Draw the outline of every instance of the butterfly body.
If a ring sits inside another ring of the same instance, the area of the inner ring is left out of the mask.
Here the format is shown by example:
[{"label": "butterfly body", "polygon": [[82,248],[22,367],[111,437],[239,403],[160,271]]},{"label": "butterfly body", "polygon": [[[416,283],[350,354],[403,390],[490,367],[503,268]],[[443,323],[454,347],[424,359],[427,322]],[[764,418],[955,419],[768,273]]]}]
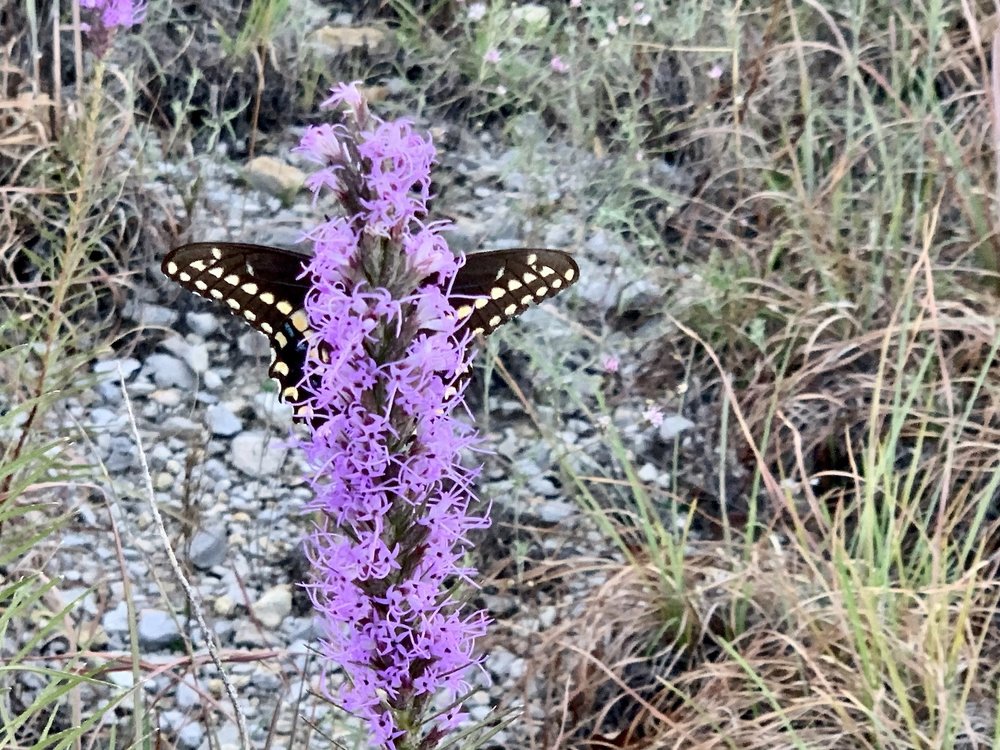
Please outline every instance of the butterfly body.
[{"label": "butterfly body", "polygon": [[[297,402],[311,333],[304,305],[311,282],[303,270],[312,257],[302,252],[267,246],[239,243],[193,243],[171,250],[164,259],[160,268],[166,276],[190,291],[218,303],[265,335],[269,340],[272,356],[269,375],[276,380],[283,400]],[[449,299],[463,322],[460,332],[487,335],[531,306],[556,294],[576,281],[579,269],[571,256],[563,251],[547,249],[509,249],[469,254],[453,280]]]}]

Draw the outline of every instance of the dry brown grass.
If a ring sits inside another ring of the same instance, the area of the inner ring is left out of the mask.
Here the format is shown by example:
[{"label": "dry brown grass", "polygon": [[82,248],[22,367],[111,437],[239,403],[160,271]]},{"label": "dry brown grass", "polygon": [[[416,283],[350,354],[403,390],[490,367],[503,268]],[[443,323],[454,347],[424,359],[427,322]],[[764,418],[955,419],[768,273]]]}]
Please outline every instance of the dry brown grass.
[{"label": "dry brown grass", "polygon": [[[83,59],[79,36],[49,24],[51,3],[35,5],[45,23],[33,28],[25,16],[27,5],[4,9],[4,43],[0,67],[0,380],[4,381],[0,396],[0,566],[3,570],[2,606],[5,633],[3,689],[5,718],[0,741],[31,744],[57,731],[95,721],[117,701],[88,683],[93,669],[82,661],[73,635],[66,636],[68,607],[52,590],[59,587],[61,571],[51,569],[52,555],[71,512],[96,483],[86,468],[93,458],[80,442],[81,433],[67,428],[70,402],[87,386],[91,361],[127,336],[119,312],[129,288],[134,249],[141,233],[125,143],[135,135],[128,76]],[[67,644],[64,671],[54,670],[39,682],[30,662],[55,647]],[[67,75],[74,85],[76,97],[67,96]]]},{"label": "dry brown grass", "polygon": [[[691,112],[686,153],[701,176],[697,191],[680,211],[649,213],[665,236],[682,238],[681,249],[661,248],[659,259],[680,256],[697,270],[700,284],[680,285],[666,305],[676,323],[650,344],[641,385],[676,383],[676,368],[667,371],[679,338],[696,340],[689,392],[700,434],[709,435],[728,496],[714,497],[708,485],[700,512],[722,518],[710,536],[689,537],[679,577],[666,552],[642,542],[661,535],[628,532],[621,563],[603,562],[603,577],[582,602],[568,602],[556,626],[531,646],[526,701],[535,747],[680,748],[966,748],[996,746],[996,658],[1000,649],[997,574],[1000,474],[996,200],[1000,87],[995,69],[997,17],[993,8],[949,5],[947,18],[929,19],[912,6],[868,5],[869,18],[858,26],[822,4],[774,4],[747,13],[732,68]],[[638,487],[607,515],[621,518],[642,496],[665,497],[654,487]],[[679,466],[703,461],[696,440],[678,442]],[[571,560],[551,573],[570,590],[578,563]],[[682,476],[673,495],[682,505],[693,493]],[[648,393],[685,410],[688,404],[662,391]],[[619,466],[612,481],[637,481]],[[714,404],[714,422],[704,423],[705,402]]]},{"label": "dry brown grass", "polygon": [[[738,557],[720,543],[700,543],[685,560],[685,578],[678,590],[664,591],[662,575],[655,565],[605,566],[605,580],[581,602],[573,602],[530,650],[524,723],[538,748],[842,748],[978,746],[992,735],[997,645],[990,642],[998,591],[971,572],[949,584],[925,590],[846,589],[834,562],[822,563],[791,545],[768,538],[756,543],[748,557]],[[959,682],[966,697],[962,714],[955,715],[945,691]],[[569,580],[580,575],[581,561],[570,561],[549,574]],[[961,650],[957,673],[945,669],[951,647]],[[873,651],[858,651],[862,643]]]}]

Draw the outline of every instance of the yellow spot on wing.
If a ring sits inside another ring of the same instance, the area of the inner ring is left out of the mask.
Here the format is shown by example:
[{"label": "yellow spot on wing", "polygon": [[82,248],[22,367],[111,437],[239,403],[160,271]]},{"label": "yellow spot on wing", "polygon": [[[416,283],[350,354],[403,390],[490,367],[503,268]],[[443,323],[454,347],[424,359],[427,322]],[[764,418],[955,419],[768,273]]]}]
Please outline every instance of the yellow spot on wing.
[{"label": "yellow spot on wing", "polygon": [[564,271],[564,276],[567,281],[572,281],[575,275],[575,270],[571,268]]},{"label": "yellow spot on wing", "polygon": [[200,279],[194,281],[194,283],[197,289],[204,291],[206,290],[208,286],[207,283]]},{"label": "yellow spot on wing", "polygon": [[250,295],[255,295],[258,290],[258,285],[252,282],[247,282],[240,287],[246,293]]},{"label": "yellow spot on wing", "polygon": [[265,304],[270,305],[274,304],[275,299],[272,293],[268,292],[263,292],[265,293],[261,293],[259,299]]},{"label": "yellow spot on wing", "polygon": [[308,321],[304,310],[300,309],[295,312],[291,317],[291,321],[294,327],[300,332],[305,332],[308,328]]},{"label": "yellow spot on wing", "polygon": [[224,272],[223,268],[219,266],[214,266],[208,270],[208,273],[216,278],[221,278]]},{"label": "yellow spot on wing", "polygon": [[497,287],[492,288],[490,295],[494,300],[499,299],[505,295],[506,291],[501,287],[497,286]]},{"label": "yellow spot on wing", "polygon": [[239,283],[239,277],[234,274],[230,274],[225,277],[224,281],[229,284],[236,287]]},{"label": "yellow spot on wing", "polygon": [[205,262],[199,259],[190,263],[191,268],[197,271],[204,271],[207,267]]},{"label": "yellow spot on wing", "polygon": [[504,314],[508,316],[513,316],[517,311],[517,304],[510,304],[504,309]]},{"label": "yellow spot on wing", "polygon": [[277,302],[276,307],[280,313],[284,315],[288,315],[292,312],[292,308],[291,304],[284,300]]},{"label": "yellow spot on wing", "polygon": [[288,376],[289,370],[287,363],[280,361],[276,361],[273,366],[273,371],[283,376]]},{"label": "yellow spot on wing", "polygon": [[222,253],[220,249],[214,246],[211,250],[211,254],[213,258],[220,261],[222,257]]},{"label": "yellow spot on wing", "polygon": [[540,275],[545,278],[554,274],[554,270],[550,267],[544,265],[539,271]]},{"label": "yellow spot on wing", "polygon": [[240,310],[240,303],[236,299],[232,298],[228,298],[226,301],[229,306],[234,310]]},{"label": "yellow spot on wing", "polygon": [[178,267],[176,263],[170,260],[167,265],[167,273],[171,275],[176,275],[178,272]]},{"label": "yellow spot on wing", "polygon": [[180,272],[177,277],[183,282],[190,282],[192,277],[189,273],[185,272]]},{"label": "yellow spot on wing", "polygon": [[474,305],[476,309],[481,309],[487,305],[490,301],[485,297],[480,297],[475,300]]},{"label": "yellow spot on wing", "polygon": [[456,309],[456,313],[459,318],[464,318],[468,316],[473,312],[473,308],[469,305],[465,304]]},{"label": "yellow spot on wing", "polygon": [[274,338],[281,348],[286,347],[288,342],[286,337],[281,331],[274,333]]}]

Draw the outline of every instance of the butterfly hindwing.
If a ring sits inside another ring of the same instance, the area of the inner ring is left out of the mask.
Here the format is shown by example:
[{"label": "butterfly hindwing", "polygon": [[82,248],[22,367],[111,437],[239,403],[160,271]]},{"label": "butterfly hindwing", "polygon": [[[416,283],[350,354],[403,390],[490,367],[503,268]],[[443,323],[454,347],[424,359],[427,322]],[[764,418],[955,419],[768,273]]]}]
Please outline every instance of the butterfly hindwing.
[{"label": "butterfly hindwing", "polygon": [[[217,302],[267,336],[273,356],[268,374],[278,382],[282,400],[298,401],[305,359],[311,336],[303,303],[311,282],[301,276],[310,256],[300,252],[265,246],[240,243],[193,243],[174,249],[166,255],[161,266],[164,274],[190,291]],[[455,277],[449,299],[464,322],[462,330],[487,335],[538,302],[551,297],[576,281],[579,269],[571,256],[563,251],[544,249],[509,249],[469,254]]]}]

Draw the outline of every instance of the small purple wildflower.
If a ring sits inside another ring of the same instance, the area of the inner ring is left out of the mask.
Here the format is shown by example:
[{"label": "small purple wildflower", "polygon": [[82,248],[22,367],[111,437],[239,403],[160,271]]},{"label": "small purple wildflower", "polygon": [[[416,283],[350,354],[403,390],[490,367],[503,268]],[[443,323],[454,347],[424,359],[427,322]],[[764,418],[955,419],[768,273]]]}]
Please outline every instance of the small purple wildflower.
[{"label": "small purple wildflower", "polygon": [[131,27],[142,22],[145,16],[146,8],[146,1],[134,2],[132,0],[80,0],[80,6],[99,13],[99,24],[106,28],[123,27]]},{"label": "small purple wildflower", "polygon": [[615,355],[607,354],[602,359],[602,367],[605,372],[611,374],[618,372],[620,364],[619,360]]},{"label": "small purple wildflower", "polygon": [[385,122],[372,115],[355,85],[340,84],[323,106],[346,110],[340,124],[310,127],[296,149],[320,167],[307,182],[315,194],[332,189],[344,207],[346,216],[332,219],[309,232],[316,253],[307,270],[313,284],[305,305],[313,337],[304,370],[310,396],[302,403],[317,417],[311,438],[302,445],[315,474],[311,480],[315,496],[309,507],[319,516],[308,546],[314,573],[308,592],[325,625],[321,652],[345,671],[347,680],[335,698],[346,710],[366,719],[371,742],[391,749],[441,735],[465,718],[459,707],[436,717],[425,727],[435,694],[443,691],[450,703],[470,689],[465,674],[482,660],[473,654],[474,641],[484,633],[489,619],[482,610],[464,616],[447,592],[456,581],[470,582],[475,571],[462,566],[470,531],[488,526],[488,517],[470,514],[476,470],[461,466],[460,454],[477,446],[476,432],[452,416],[462,402],[460,377],[469,363],[469,340],[447,297],[449,282],[461,265],[440,235],[441,223],[425,223],[435,149],[404,120]]},{"label": "small purple wildflower", "polygon": [[483,58],[484,62],[491,64],[495,64],[499,62],[501,58],[501,55],[498,49],[492,48],[485,53]]},{"label": "small purple wildflower", "polygon": [[88,34],[88,42],[99,56],[104,55],[117,28],[129,28],[143,22],[147,8],[145,0],[80,0],[80,7],[87,11],[92,23],[81,23],[82,29]]},{"label": "small purple wildflower", "polygon": [[554,56],[550,62],[550,66],[553,71],[560,74],[565,74],[570,70],[569,65],[564,62],[560,56]]},{"label": "small purple wildflower", "polygon": [[653,426],[658,427],[663,423],[664,417],[662,409],[658,406],[654,404],[650,404],[642,413],[643,418]]},{"label": "small purple wildflower", "polygon": [[80,8],[88,12],[87,15],[93,23],[81,22],[80,26],[87,35],[87,44],[98,57],[103,57],[110,46],[116,30],[120,28],[129,28],[138,24],[146,17],[146,0],[80,0]]}]

